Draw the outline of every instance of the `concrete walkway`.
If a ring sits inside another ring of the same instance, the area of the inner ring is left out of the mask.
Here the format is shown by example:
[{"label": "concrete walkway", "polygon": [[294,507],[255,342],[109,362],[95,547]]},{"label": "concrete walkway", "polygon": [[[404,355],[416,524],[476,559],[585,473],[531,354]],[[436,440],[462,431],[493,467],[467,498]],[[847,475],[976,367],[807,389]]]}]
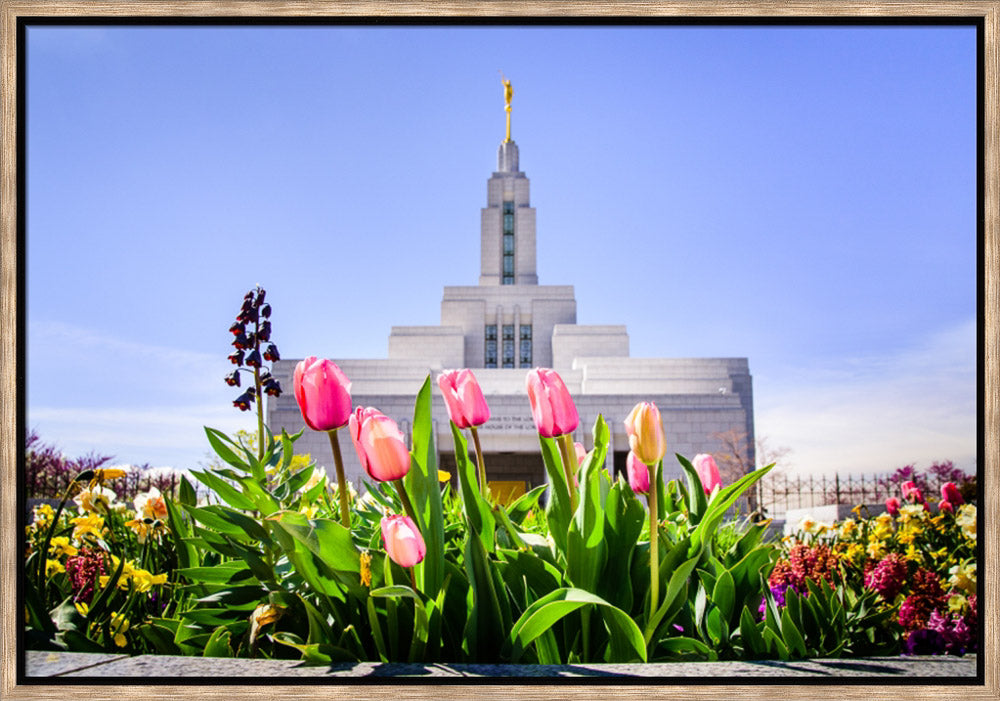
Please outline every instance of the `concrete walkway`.
[{"label": "concrete walkway", "polygon": [[854,677],[884,677],[888,682],[923,679],[932,684],[967,681],[971,684],[977,683],[976,655],[962,657],[935,656],[805,660],[792,662],[769,661],[751,662],[689,662],[633,664],[517,665],[362,663],[305,667],[300,661],[234,659],[147,655],[131,657],[125,655],[27,651],[25,682],[40,681],[46,677],[119,679],[123,681],[157,681],[165,684],[180,677],[188,680],[255,677],[273,682],[283,679],[395,678],[430,679],[438,681],[472,678],[518,677],[523,678],[602,678],[606,680],[630,678],[700,678],[697,682],[739,683],[741,679],[789,681],[805,678],[823,679],[835,684]]}]

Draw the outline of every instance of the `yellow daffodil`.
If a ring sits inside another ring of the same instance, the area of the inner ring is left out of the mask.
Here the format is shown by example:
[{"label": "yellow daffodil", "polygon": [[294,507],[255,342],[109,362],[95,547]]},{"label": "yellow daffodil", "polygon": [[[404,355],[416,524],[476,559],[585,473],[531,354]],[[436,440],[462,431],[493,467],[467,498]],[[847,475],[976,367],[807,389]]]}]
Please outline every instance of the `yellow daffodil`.
[{"label": "yellow daffodil", "polygon": [[148,591],[152,586],[157,585],[165,584],[168,576],[164,573],[159,575],[155,575],[143,569],[135,569],[131,574],[131,582],[137,592],[142,593]]},{"label": "yellow daffodil", "polygon": [[866,550],[868,557],[875,560],[879,560],[883,558],[887,552],[885,546],[879,541],[869,542]]},{"label": "yellow daffodil", "polygon": [[372,557],[369,551],[363,551],[360,556],[360,563],[361,567],[360,572],[360,580],[362,586],[371,587],[371,563]]},{"label": "yellow daffodil", "polygon": [[34,508],[33,526],[40,530],[48,527],[54,517],[54,511],[49,504],[43,503]]},{"label": "yellow daffodil", "polygon": [[977,583],[977,566],[975,562],[957,565],[950,568],[949,573],[950,576],[948,581],[951,586],[966,592],[967,594],[971,595],[976,593]]},{"label": "yellow daffodil", "polygon": [[969,504],[965,504],[959,507],[955,520],[960,527],[964,536],[968,539],[973,541],[977,541],[977,510],[975,505]]},{"label": "yellow daffodil", "polygon": [[48,559],[46,561],[46,569],[45,571],[46,577],[50,577],[55,574],[65,572],[65,568],[58,560]]},{"label": "yellow daffodil", "polygon": [[49,554],[58,557],[67,556],[71,557],[77,555],[78,549],[71,544],[69,538],[64,536],[58,536],[51,539],[49,547]]},{"label": "yellow daffodil", "polygon": [[130,623],[124,615],[116,612],[111,619],[110,632],[112,633],[115,644],[119,647],[125,647],[128,641],[124,633],[128,631]]},{"label": "yellow daffodil", "polygon": [[915,544],[910,544],[904,556],[904,559],[921,564],[923,560],[922,553],[916,548]]},{"label": "yellow daffodil", "polygon": [[960,594],[956,594],[949,597],[947,604],[948,608],[951,613],[964,614],[968,607],[968,601],[966,597]]},{"label": "yellow daffodil", "polygon": [[128,466],[110,466],[112,467],[99,468],[95,469],[93,478],[90,484],[91,488],[103,482],[121,478],[127,475],[131,468]]},{"label": "yellow daffodil", "polygon": [[839,530],[839,538],[848,539],[857,532],[857,522],[852,519],[848,519],[841,522]]},{"label": "yellow daffodil", "polygon": [[81,540],[84,536],[93,535],[97,537],[101,537],[104,524],[104,519],[100,516],[92,512],[87,515],[77,518],[71,520],[75,527],[72,536],[74,540]]}]

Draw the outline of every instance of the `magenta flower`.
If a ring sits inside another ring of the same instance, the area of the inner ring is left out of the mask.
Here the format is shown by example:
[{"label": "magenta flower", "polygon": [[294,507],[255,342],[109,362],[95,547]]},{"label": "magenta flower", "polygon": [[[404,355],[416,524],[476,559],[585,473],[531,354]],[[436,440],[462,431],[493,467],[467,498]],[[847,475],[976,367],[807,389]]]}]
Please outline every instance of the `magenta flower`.
[{"label": "magenta flower", "polygon": [[899,516],[901,503],[897,497],[890,497],[886,499],[885,504],[887,511],[891,516],[895,517]]},{"label": "magenta flower", "polygon": [[337,365],[331,361],[310,356],[298,363],[293,374],[293,390],[305,423],[313,430],[328,431],[342,427],[348,423],[351,412],[350,382]]},{"label": "magenta flower", "polygon": [[947,502],[953,507],[964,504],[964,500],[958,488],[954,482],[946,482],[940,486],[941,499],[942,503]]},{"label": "magenta flower", "polygon": [[626,461],[626,468],[629,484],[636,494],[648,494],[650,489],[650,482],[649,469],[647,465],[636,457],[635,452],[629,451]]},{"label": "magenta flower", "polygon": [[706,494],[710,494],[716,486],[721,485],[721,480],[719,470],[713,456],[709,454],[697,454],[693,461],[693,465],[699,477]]},{"label": "magenta flower", "polygon": [[906,561],[897,553],[890,553],[865,575],[865,586],[878,592],[881,597],[888,602],[892,602],[905,585],[908,569]]}]

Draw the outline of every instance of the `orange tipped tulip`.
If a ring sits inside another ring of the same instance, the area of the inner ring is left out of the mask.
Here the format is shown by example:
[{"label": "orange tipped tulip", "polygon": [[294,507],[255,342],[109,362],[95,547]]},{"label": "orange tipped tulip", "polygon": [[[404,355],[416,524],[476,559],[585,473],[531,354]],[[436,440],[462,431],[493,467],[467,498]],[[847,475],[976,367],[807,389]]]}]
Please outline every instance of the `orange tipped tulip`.
[{"label": "orange tipped tulip", "polygon": [[659,410],[654,403],[646,402],[641,402],[634,407],[624,422],[629,439],[630,448],[637,458],[647,465],[656,465],[663,457],[666,451],[666,443],[662,421]]},{"label": "orange tipped tulip", "polygon": [[394,421],[375,409],[359,407],[349,418],[349,431],[362,466],[371,477],[379,481],[390,481],[399,479],[406,475],[410,467],[410,455],[401,432]]}]

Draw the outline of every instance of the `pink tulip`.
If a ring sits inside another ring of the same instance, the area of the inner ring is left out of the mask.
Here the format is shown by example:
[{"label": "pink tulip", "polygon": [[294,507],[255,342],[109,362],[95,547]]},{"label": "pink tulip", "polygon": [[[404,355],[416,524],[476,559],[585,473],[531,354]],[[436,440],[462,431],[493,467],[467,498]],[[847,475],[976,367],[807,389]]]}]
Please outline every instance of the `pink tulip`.
[{"label": "pink tulip", "polygon": [[412,519],[403,515],[389,515],[381,519],[381,530],[383,542],[387,553],[392,560],[402,567],[406,568],[414,566],[423,560],[426,553],[426,545],[420,533]]},{"label": "pink tulip", "polygon": [[654,403],[646,402],[640,402],[632,410],[624,422],[631,450],[641,461],[650,466],[655,466],[664,456],[666,449],[666,443],[661,416],[657,407]]},{"label": "pink tulip", "polygon": [[410,456],[405,444],[403,436],[396,423],[376,409],[359,407],[349,418],[349,431],[362,466],[371,477],[379,481],[389,481],[399,479],[406,475],[410,467]]},{"label": "pink tulip", "polygon": [[468,369],[444,371],[437,379],[438,384],[444,398],[450,418],[460,430],[484,424],[490,417],[490,411],[480,387],[472,371]]},{"label": "pink tulip", "polygon": [[952,482],[945,482],[940,488],[942,503],[947,502],[952,507],[964,504],[964,500],[957,486]]},{"label": "pink tulip", "polygon": [[923,497],[922,494],[913,481],[906,481],[900,484],[901,493],[904,499],[915,503],[919,503],[923,501]]},{"label": "pink tulip", "polygon": [[939,513],[954,513],[954,507],[948,500],[943,500],[939,502]]},{"label": "pink tulip", "polygon": [[311,356],[297,363],[293,376],[293,390],[305,423],[312,429],[318,431],[328,431],[342,427],[347,423],[351,413],[351,398],[350,393],[351,383],[337,365],[331,361]]},{"label": "pink tulip", "polygon": [[539,434],[547,438],[572,433],[579,424],[579,418],[574,402],[561,378],[553,369],[537,368],[527,372],[526,386],[534,420]]},{"label": "pink tulip", "polygon": [[710,494],[721,482],[719,470],[712,454],[697,454],[693,461],[693,465],[699,477],[706,494]]},{"label": "pink tulip", "polygon": [[886,499],[885,504],[887,511],[891,516],[895,517],[899,515],[900,511],[901,501],[896,497],[890,497]]},{"label": "pink tulip", "polygon": [[634,452],[629,451],[626,461],[626,470],[629,484],[636,494],[649,494],[650,486],[649,468],[645,463],[637,458]]},{"label": "pink tulip", "polygon": [[574,446],[578,462],[578,466],[582,466],[582,465],[586,458],[587,452],[583,444],[579,442],[574,442]]}]

